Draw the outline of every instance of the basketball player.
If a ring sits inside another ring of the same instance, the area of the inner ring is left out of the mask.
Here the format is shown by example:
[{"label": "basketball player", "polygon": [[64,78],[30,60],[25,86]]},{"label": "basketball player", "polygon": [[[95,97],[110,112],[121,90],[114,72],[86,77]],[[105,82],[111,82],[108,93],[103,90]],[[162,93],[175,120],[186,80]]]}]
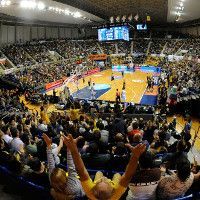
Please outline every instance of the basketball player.
[{"label": "basketball player", "polygon": [[91,77],[88,81],[88,85],[90,88],[91,84]]},{"label": "basketball player", "polygon": [[148,93],[151,88],[151,79],[148,75],[147,78],[147,91]]},{"label": "basketball player", "polygon": [[70,92],[69,87],[65,86],[63,91],[66,99],[68,99],[70,96]]},{"label": "basketball player", "polygon": [[115,80],[114,79],[114,76],[112,71],[111,77],[111,81]]},{"label": "basketball player", "polygon": [[122,77],[124,77],[124,71],[121,71]]},{"label": "basketball player", "polygon": [[126,99],[126,93],[125,89],[122,89],[121,97],[122,101],[124,101],[125,103]]},{"label": "basketball player", "polygon": [[124,79],[123,84],[122,90],[125,90],[126,84],[125,80]]},{"label": "basketball player", "polygon": [[117,88],[116,90],[116,102],[121,102],[120,93]]},{"label": "basketball player", "polygon": [[154,80],[153,76],[151,79],[151,92],[153,92]]},{"label": "basketball player", "polygon": [[93,83],[91,87],[91,99],[94,100],[95,98],[95,90],[94,89],[95,83]]}]

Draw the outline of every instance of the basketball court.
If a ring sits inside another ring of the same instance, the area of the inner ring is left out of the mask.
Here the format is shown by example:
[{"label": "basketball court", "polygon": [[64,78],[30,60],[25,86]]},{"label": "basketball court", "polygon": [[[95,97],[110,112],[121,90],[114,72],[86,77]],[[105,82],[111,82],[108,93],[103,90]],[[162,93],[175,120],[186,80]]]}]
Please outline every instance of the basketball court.
[{"label": "basketball court", "polygon": [[[99,72],[85,77],[85,83],[82,78],[78,80],[78,85],[76,81],[69,82],[67,85],[70,89],[70,91],[74,98],[87,99],[87,100],[91,99],[91,87],[88,86],[88,82],[91,78],[91,86],[94,82],[95,98],[98,100],[115,101],[116,89],[118,89],[121,93],[124,81],[125,82],[126,100],[125,102],[133,102],[137,104],[142,104],[153,105],[157,104],[157,89],[156,83],[153,91],[149,92],[146,91],[147,85],[147,76],[152,76],[156,77],[159,75],[155,71],[149,70],[134,70],[136,71],[130,70],[124,70],[124,76],[122,76],[121,68],[117,67]],[[55,89],[58,95],[63,89],[63,86]],[[111,81],[111,76],[114,75],[114,80]],[[52,94],[52,90],[47,92],[47,94]]]}]

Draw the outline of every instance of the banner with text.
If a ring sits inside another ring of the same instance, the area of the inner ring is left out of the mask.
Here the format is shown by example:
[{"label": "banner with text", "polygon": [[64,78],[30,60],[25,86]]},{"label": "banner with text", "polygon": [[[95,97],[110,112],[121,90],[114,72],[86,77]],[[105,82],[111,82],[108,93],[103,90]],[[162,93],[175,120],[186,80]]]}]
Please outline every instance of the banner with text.
[{"label": "banner with text", "polygon": [[92,60],[106,60],[107,58],[107,54],[95,54],[93,55],[89,55],[89,59]]}]

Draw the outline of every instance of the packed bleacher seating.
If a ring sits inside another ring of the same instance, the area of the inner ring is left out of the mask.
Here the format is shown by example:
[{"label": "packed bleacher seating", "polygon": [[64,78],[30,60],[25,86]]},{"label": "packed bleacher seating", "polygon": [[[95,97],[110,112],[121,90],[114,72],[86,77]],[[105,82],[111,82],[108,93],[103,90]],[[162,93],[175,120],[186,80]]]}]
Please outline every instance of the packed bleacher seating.
[{"label": "packed bleacher seating", "polygon": [[23,47],[24,46],[18,45],[11,45],[7,47],[6,47],[2,50],[3,52],[11,61],[12,62],[17,66],[29,66],[35,64],[35,62],[27,53]]},{"label": "packed bleacher seating", "polygon": [[150,38],[150,32],[148,31],[139,31],[141,32],[136,32],[136,38]]},{"label": "packed bleacher seating", "polygon": [[174,45],[175,47],[171,53],[172,55],[177,53],[180,48],[181,50],[181,48],[184,44],[185,40],[177,40],[175,44]]},{"label": "packed bleacher seating", "polygon": [[98,42],[95,40],[90,40],[86,41],[82,41],[81,40],[80,45],[83,49],[86,57],[87,56],[91,54],[100,54],[102,53],[98,45]]},{"label": "packed bleacher seating", "polygon": [[[27,87],[30,89],[37,91],[40,91],[44,89],[45,85],[45,84],[57,81],[63,79],[63,82],[65,78],[70,76],[71,72],[76,69],[77,66],[74,64],[69,64],[69,62],[64,60],[62,60],[55,63],[45,63],[41,65],[38,65],[33,68],[26,68],[20,71],[19,71],[15,74],[15,78],[20,82],[20,85]],[[90,67],[87,67],[87,70],[92,68],[92,64]],[[10,78],[7,77],[8,81]],[[82,67],[84,66],[83,64]]]},{"label": "packed bleacher seating", "polygon": [[[199,75],[200,71],[199,64],[194,61],[178,61],[180,62],[170,63],[168,62],[163,65],[163,73],[162,73],[160,81],[161,81],[160,88],[160,104],[165,104],[165,102],[168,102],[170,106],[171,105],[173,109],[177,108],[176,109],[183,114],[186,114],[189,109],[191,113],[191,109],[188,106],[190,105],[189,102],[193,104],[193,109],[194,111],[197,104],[195,104],[199,101],[200,87],[200,77]],[[167,92],[166,84],[167,85],[169,86],[169,92]]]},{"label": "packed bleacher seating", "polygon": [[49,52],[47,51],[49,51],[46,46],[46,45],[42,43],[38,43],[36,44],[31,45],[33,44],[31,44],[25,47],[25,49],[30,56],[37,62],[40,63],[47,62],[51,62],[53,61],[51,57]]},{"label": "packed bleacher seating", "polygon": [[150,41],[148,40],[138,39],[140,40],[133,40],[133,53],[137,53],[146,54],[147,52],[148,46]]},{"label": "packed bleacher seating", "polygon": [[188,51],[187,54],[189,56],[199,56],[200,54],[199,45],[200,47],[200,40],[196,39],[189,39],[191,40],[187,40],[181,48],[181,50],[185,50]]},{"label": "packed bleacher seating", "polygon": [[175,39],[171,40],[167,40],[166,47],[165,45],[164,52],[163,53],[167,55],[172,54],[173,51],[174,53],[175,46],[177,45],[175,45],[177,41],[178,40],[173,40]]},{"label": "packed bleacher seating", "polygon": [[161,63],[163,58],[161,57],[151,56],[147,56],[149,57],[146,57],[145,65],[154,66],[159,66],[160,62]]},{"label": "packed bleacher seating", "polygon": [[140,65],[144,64],[146,59],[146,55],[141,55],[137,56],[134,56],[133,59],[133,63],[137,65],[137,64]]},{"label": "packed bleacher seating", "polygon": [[[158,39],[152,38],[154,39],[135,39],[129,42],[122,41],[120,42],[105,43],[101,43],[95,40],[82,41],[59,40],[51,41],[33,42],[29,44],[19,45],[14,45],[2,48],[3,53],[7,56],[14,65],[19,66],[30,66],[36,64],[36,62],[41,63],[48,62],[55,62],[64,59],[68,59],[70,63],[78,60],[87,61],[88,56],[91,54],[99,54],[103,53],[108,54],[116,54],[116,53],[128,55],[132,54],[159,54],[163,53],[167,55],[174,55],[174,54],[190,56],[198,56],[199,54],[198,50],[199,44],[199,39]],[[51,54],[50,51],[54,51],[55,53]],[[185,53],[180,53],[183,49]],[[56,55],[54,54],[59,53]]]},{"label": "packed bleacher seating", "polygon": [[127,54],[125,55],[131,54],[131,42],[119,42],[117,43],[118,49],[118,53],[121,54],[119,53]]},{"label": "packed bleacher seating", "polygon": [[73,66],[71,66],[67,65],[64,61],[53,64],[44,64],[41,66],[37,66],[36,68],[32,69],[26,69],[23,71],[19,72],[16,74],[22,84],[29,85],[32,89],[37,88],[43,88],[45,84],[59,80],[68,75],[73,68]]},{"label": "packed bleacher seating", "polygon": [[113,43],[109,42],[110,43],[105,42],[107,43],[103,42],[99,44],[101,45],[100,46],[103,52],[104,53],[109,55],[112,54],[116,54],[116,47],[115,44],[117,43],[111,42]]},{"label": "packed bleacher seating", "polygon": [[161,54],[166,43],[166,40],[156,40],[154,38],[151,42],[151,45],[149,51],[150,54]]}]

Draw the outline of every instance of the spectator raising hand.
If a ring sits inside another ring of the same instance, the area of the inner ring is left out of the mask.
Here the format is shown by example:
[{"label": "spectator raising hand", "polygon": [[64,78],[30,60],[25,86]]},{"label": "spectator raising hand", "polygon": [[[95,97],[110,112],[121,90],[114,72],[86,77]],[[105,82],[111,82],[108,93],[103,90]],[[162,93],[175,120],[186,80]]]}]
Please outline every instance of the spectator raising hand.
[{"label": "spectator raising hand", "polygon": [[42,136],[46,144],[48,149],[52,148],[51,147],[52,141],[52,139],[47,136],[48,135],[44,133]]},{"label": "spectator raising hand", "polygon": [[80,136],[75,139],[73,138],[71,134],[67,135],[69,136],[64,136],[64,144],[68,147],[71,152],[75,151],[77,148],[76,143],[77,145],[78,140],[82,138],[82,136]]},{"label": "spectator raising hand", "polygon": [[[99,172],[96,173],[95,180],[94,182],[92,181],[86,168],[82,160],[77,148],[76,143],[79,138],[78,138],[74,140],[71,134],[67,135],[69,136],[64,136],[64,142],[71,152],[78,174],[79,174],[81,183],[84,190],[88,198],[93,199],[105,199],[114,200],[119,199],[126,190],[127,187],[132,177],[136,170],[139,157],[144,152],[146,148],[146,144],[140,144],[135,147],[130,146],[132,145],[127,144],[126,146],[131,150],[132,154],[132,155],[129,162],[123,175],[117,174],[114,175],[112,181],[106,177],[103,176],[103,173]],[[98,182],[97,180],[96,176],[97,178],[98,176]]]},{"label": "spectator raising hand", "polygon": [[144,144],[140,144],[142,143],[139,144],[135,147],[131,146],[130,144],[126,144],[126,147],[128,147],[132,153],[132,156],[139,158],[146,149],[146,145]]}]

